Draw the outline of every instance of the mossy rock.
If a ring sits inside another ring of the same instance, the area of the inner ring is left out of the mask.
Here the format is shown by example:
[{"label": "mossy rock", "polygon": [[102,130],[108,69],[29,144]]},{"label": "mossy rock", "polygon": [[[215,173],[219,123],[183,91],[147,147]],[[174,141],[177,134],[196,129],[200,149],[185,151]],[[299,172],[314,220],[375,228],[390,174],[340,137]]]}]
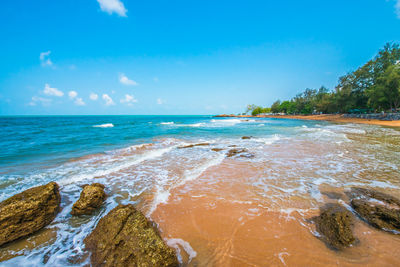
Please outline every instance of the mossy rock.
[{"label": "mossy rock", "polygon": [[95,210],[101,206],[106,198],[106,194],[104,191],[104,185],[97,183],[92,183],[94,184],[84,186],[79,198],[77,202],[73,205],[71,213],[73,215],[84,215],[82,214],[88,215],[92,214]]},{"label": "mossy rock", "polygon": [[174,250],[166,245],[160,236],[157,229],[145,216],[132,205],[119,205],[99,221],[96,227],[93,231],[84,241],[86,249],[91,252],[91,264],[95,266],[180,266]]},{"label": "mossy rock", "polygon": [[29,235],[41,229],[53,221],[59,211],[61,198],[59,192],[59,186],[54,181],[47,184],[31,188],[13,196],[6,200],[0,203],[0,246],[4,244]]},{"label": "mossy rock", "polygon": [[362,219],[369,223],[373,227],[396,234],[400,234],[400,200],[394,197],[384,193],[369,189],[359,188],[353,188],[349,194],[351,198],[351,205],[352,207]]},{"label": "mossy rock", "polygon": [[240,154],[245,153],[249,152],[248,151],[247,149],[243,148],[237,148],[239,149],[233,148],[235,149],[231,149],[227,152],[226,156],[229,157],[233,157]]},{"label": "mossy rock", "polygon": [[317,231],[321,234],[321,239],[331,248],[337,250],[341,250],[355,244],[356,240],[353,234],[354,220],[353,214],[344,207],[338,204],[328,204],[320,209],[320,216],[313,218],[314,223],[315,221]]}]

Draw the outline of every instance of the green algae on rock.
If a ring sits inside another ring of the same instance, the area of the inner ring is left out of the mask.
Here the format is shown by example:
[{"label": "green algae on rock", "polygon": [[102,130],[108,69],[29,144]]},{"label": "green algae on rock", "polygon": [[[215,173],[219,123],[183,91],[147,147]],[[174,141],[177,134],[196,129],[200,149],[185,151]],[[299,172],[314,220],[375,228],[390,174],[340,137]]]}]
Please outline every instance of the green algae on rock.
[{"label": "green algae on rock", "polygon": [[374,227],[391,233],[400,234],[400,200],[389,195],[384,193],[379,192],[374,190],[361,188],[353,188],[349,194],[351,198],[351,204],[352,208],[356,211],[359,216],[367,222]]},{"label": "green algae on rock", "polygon": [[0,203],[0,245],[13,241],[19,238],[27,236],[41,229],[53,221],[59,211],[61,198],[60,197],[58,184],[54,182],[47,183],[48,184],[28,189],[7,199]]},{"label": "green algae on rock", "polygon": [[354,218],[353,214],[348,210],[344,207],[338,204],[328,204],[320,209],[322,211],[318,217],[313,218],[313,220],[316,224],[316,228],[318,232],[322,235],[321,239],[330,247],[337,250],[341,250],[354,244],[356,240],[353,234]]},{"label": "green algae on rock", "polygon": [[91,262],[93,266],[180,266],[174,250],[166,245],[160,236],[158,231],[146,217],[132,205],[119,205],[101,219],[93,231],[84,241],[86,249],[91,252]]},{"label": "green algae on rock", "polygon": [[92,214],[94,211],[102,205],[106,197],[104,190],[104,185],[97,183],[92,183],[94,184],[84,186],[79,198],[77,202],[73,205],[71,213],[73,215],[84,215],[82,214],[88,215]]}]

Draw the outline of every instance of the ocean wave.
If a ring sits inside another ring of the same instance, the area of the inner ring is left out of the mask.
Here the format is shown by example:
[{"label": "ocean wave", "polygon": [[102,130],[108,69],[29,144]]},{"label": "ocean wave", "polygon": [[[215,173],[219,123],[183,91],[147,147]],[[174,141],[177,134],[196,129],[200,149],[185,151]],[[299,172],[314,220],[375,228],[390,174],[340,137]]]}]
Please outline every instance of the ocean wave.
[{"label": "ocean wave", "polygon": [[204,163],[184,172],[183,177],[178,181],[172,184],[169,184],[169,179],[166,177],[159,182],[163,183],[164,182],[165,184],[157,186],[157,191],[150,209],[147,215],[149,216],[155,211],[159,204],[163,203],[167,203],[170,195],[170,191],[173,189],[183,185],[190,181],[194,180],[201,176],[205,171],[211,167],[218,165],[222,162],[225,157],[223,154],[219,154],[218,156],[209,160]]},{"label": "ocean wave", "polygon": [[275,135],[269,137],[255,138],[253,139],[254,141],[263,143],[267,145],[270,145],[282,139],[283,138],[279,135],[277,134],[273,134]]},{"label": "ocean wave", "polygon": [[111,128],[115,126],[111,123],[107,123],[105,124],[95,125],[92,127],[99,128]]},{"label": "ocean wave", "polygon": [[179,238],[171,238],[166,240],[168,246],[172,247],[176,249],[178,253],[178,259],[182,265],[182,263],[183,263],[180,251],[180,247],[182,247],[184,250],[189,256],[188,263],[190,263],[192,259],[196,257],[197,256],[197,252],[191,247],[189,243]]},{"label": "ocean wave", "polygon": [[172,125],[175,123],[173,122],[162,122],[159,124],[164,125]]},{"label": "ocean wave", "polygon": [[118,163],[114,166],[106,169],[100,170],[96,170],[92,172],[79,174],[69,177],[63,179],[59,181],[60,185],[64,185],[68,184],[75,183],[86,180],[109,175],[138,164],[148,160],[151,160],[160,157],[171,150],[177,146],[172,146],[170,147],[157,149],[149,151],[139,155],[136,155],[132,158],[126,157],[124,161]]}]

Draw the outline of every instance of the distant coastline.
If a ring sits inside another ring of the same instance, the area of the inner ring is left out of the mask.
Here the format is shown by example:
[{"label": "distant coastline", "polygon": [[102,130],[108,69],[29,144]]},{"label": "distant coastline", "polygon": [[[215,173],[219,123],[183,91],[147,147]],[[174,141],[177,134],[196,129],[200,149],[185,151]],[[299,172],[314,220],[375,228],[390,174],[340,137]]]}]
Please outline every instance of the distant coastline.
[{"label": "distant coastline", "polygon": [[254,116],[250,115],[243,115],[225,114],[224,114],[214,116],[216,117],[224,117],[247,118],[268,118],[289,119],[310,120],[335,122],[342,123],[353,123],[362,124],[377,125],[393,127],[400,127],[400,120],[387,121],[385,120],[374,119],[354,118],[346,117],[342,114],[333,114],[311,115],[258,115]]}]

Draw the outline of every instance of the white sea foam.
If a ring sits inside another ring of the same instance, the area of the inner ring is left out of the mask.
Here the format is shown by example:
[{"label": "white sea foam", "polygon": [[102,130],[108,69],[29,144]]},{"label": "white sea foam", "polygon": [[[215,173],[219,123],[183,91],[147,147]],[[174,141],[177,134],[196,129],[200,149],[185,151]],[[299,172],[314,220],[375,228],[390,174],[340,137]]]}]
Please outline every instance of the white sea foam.
[{"label": "white sea foam", "polygon": [[270,145],[282,139],[281,136],[280,136],[276,134],[273,135],[269,137],[257,138],[252,139],[254,140],[254,141],[263,143],[267,145]]},{"label": "white sea foam", "polygon": [[162,122],[159,124],[164,125],[172,125],[175,123],[173,122]]},{"label": "white sea foam", "polygon": [[107,123],[105,124],[95,125],[92,127],[99,128],[111,128],[115,126],[111,123]]},{"label": "white sea foam", "polygon": [[244,122],[244,120],[236,119],[212,119],[211,121],[214,125],[225,126],[232,126],[242,122]]},{"label": "white sea foam", "polygon": [[119,163],[112,167],[106,169],[100,170],[96,170],[92,172],[79,174],[69,177],[63,179],[58,182],[63,185],[74,183],[98,177],[106,176],[138,164],[148,160],[154,159],[160,157],[177,146],[173,146],[171,147],[157,149],[146,152],[140,155],[137,155],[132,158]]},{"label": "white sea foam", "polygon": [[181,127],[202,127],[207,126],[206,123],[195,123],[193,124],[174,124],[174,126]]},{"label": "white sea foam", "polygon": [[189,181],[195,180],[197,178],[210,167],[218,165],[222,162],[225,157],[226,156],[222,154],[218,154],[217,157],[207,161],[204,163],[192,169],[185,171],[183,177],[178,182],[171,184],[168,178],[164,176],[161,180],[164,184],[166,188],[164,190],[162,186],[158,186],[157,191],[150,209],[147,215],[148,217],[155,211],[159,204],[163,203],[167,203],[170,195],[170,191],[174,188],[176,188],[183,185]]},{"label": "white sea foam", "polygon": [[177,252],[179,259],[180,263],[183,264],[181,255],[180,254],[180,245],[188,255],[189,257],[188,263],[190,263],[192,259],[196,257],[197,256],[197,252],[192,248],[188,242],[178,238],[173,238],[165,240],[167,241],[167,245],[176,249],[178,253]]}]

